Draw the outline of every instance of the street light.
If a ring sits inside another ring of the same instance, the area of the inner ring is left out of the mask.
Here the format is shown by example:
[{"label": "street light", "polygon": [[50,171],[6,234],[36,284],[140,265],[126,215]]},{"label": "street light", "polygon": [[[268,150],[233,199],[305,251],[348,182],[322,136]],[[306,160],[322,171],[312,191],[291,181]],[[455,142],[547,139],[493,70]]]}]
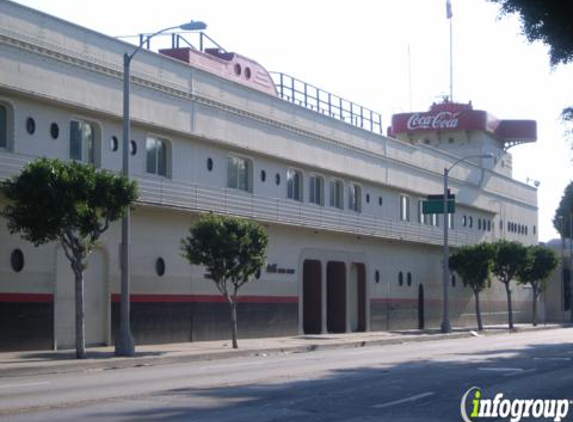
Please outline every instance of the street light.
[{"label": "street light", "polygon": [[484,154],[480,155],[472,155],[461,158],[456,161],[448,168],[444,168],[443,182],[444,186],[443,201],[444,228],[443,235],[443,321],[441,325],[441,333],[451,333],[451,325],[449,315],[449,293],[448,289],[450,276],[449,273],[449,257],[448,234],[449,226],[448,199],[448,182],[449,172],[459,163],[471,158],[494,158],[494,154]]},{"label": "street light", "polygon": [[[130,326],[130,300],[129,296],[130,284],[129,242],[130,236],[130,211],[128,207],[122,221],[121,260],[121,287],[120,310],[120,327],[119,332],[116,337],[115,348],[115,356],[133,356],[135,353],[135,348]],[[178,26],[170,27],[163,29],[152,34],[141,40],[139,45],[131,54],[125,53],[123,57],[124,70],[123,77],[123,164],[123,174],[129,178],[129,157],[130,135],[130,112],[129,108],[130,94],[130,65],[131,61],[145,43],[155,36],[167,31],[175,29],[190,30],[202,30],[206,28],[206,24],[200,21],[189,21],[189,22]]]}]

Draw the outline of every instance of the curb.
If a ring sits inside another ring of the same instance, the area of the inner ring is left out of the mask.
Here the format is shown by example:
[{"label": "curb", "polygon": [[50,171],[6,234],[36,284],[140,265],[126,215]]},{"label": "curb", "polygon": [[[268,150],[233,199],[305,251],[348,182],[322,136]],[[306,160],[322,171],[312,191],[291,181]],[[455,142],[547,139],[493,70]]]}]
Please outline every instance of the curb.
[{"label": "curb", "polygon": [[[325,344],[313,343],[304,345],[250,349],[211,351],[200,353],[183,353],[178,355],[156,356],[117,357],[77,360],[70,360],[51,362],[31,363],[11,368],[10,364],[0,365],[0,378],[6,377],[31,376],[102,370],[109,370],[173,364],[190,362],[219,360],[240,357],[293,353],[304,353],[317,351],[358,348],[362,347],[401,344],[406,343],[436,341],[450,339],[466,338],[476,336],[470,331],[445,334],[414,334],[410,336],[376,339],[364,339]],[[548,326],[513,330],[517,333],[563,328],[562,326]],[[493,336],[509,333],[506,329],[497,331],[480,333],[479,336]]]}]

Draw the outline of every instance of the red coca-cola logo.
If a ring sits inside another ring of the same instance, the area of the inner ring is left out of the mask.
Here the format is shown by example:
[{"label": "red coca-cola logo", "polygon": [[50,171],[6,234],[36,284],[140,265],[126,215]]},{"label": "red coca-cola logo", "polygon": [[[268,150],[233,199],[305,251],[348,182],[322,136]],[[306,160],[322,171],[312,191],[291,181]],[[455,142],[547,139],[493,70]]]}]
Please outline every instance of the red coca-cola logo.
[{"label": "red coca-cola logo", "polygon": [[444,129],[454,129],[458,127],[459,121],[458,117],[461,113],[459,112],[455,113],[447,111],[442,111],[434,115],[432,114],[415,113],[410,116],[407,122],[407,129],[410,130],[437,129],[435,130]]}]

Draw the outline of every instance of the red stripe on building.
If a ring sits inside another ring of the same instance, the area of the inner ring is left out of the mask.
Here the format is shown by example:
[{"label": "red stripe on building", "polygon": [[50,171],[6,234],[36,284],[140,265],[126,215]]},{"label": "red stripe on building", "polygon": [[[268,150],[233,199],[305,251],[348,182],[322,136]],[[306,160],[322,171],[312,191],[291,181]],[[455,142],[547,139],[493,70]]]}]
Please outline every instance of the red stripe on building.
[{"label": "red stripe on building", "polygon": [[[130,296],[130,302],[133,303],[226,303],[226,300],[220,295],[168,295],[146,294],[135,294]],[[243,303],[297,303],[299,299],[295,296],[239,296],[238,302]],[[120,302],[120,294],[112,294],[112,302]]]},{"label": "red stripe on building", "polygon": [[21,303],[51,303],[55,300],[53,294],[22,293],[0,293],[0,302]]}]

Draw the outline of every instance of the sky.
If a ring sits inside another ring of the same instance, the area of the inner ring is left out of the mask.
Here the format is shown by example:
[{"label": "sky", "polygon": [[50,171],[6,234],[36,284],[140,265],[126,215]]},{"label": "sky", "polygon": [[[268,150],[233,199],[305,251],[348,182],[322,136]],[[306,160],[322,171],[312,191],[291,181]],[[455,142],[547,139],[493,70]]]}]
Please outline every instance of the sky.
[{"label": "sky", "polygon": [[[383,114],[383,127],[389,126],[392,113],[427,110],[431,104],[449,93],[450,67],[450,23],[446,17],[446,0],[291,0],[287,1],[257,0],[163,0],[157,3],[138,0],[17,0],[17,2],[111,36],[118,36],[148,33],[194,20],[204,21],[208,26],[206,33],[228,51],[234,51],[257,61],[268,70],[283,72]],[[559,237],[551,222],[564,190],[573,177],[572,146],[564,136],[565,128],[559,119],[561,109],[573,104],[573,65],[550,67],[547,47],[540,43],[529,44],[522,34],[517,16],[499,17],[497,5],[484,0],[452,0],[453,56],[453,100],[464,103],[471,101],[475,109],[485,110],[501,119],[530,119],[538,121],[538,142],[512,147],[514,178],[525,183],[540,182],[538,192],[540,242]]]}]

